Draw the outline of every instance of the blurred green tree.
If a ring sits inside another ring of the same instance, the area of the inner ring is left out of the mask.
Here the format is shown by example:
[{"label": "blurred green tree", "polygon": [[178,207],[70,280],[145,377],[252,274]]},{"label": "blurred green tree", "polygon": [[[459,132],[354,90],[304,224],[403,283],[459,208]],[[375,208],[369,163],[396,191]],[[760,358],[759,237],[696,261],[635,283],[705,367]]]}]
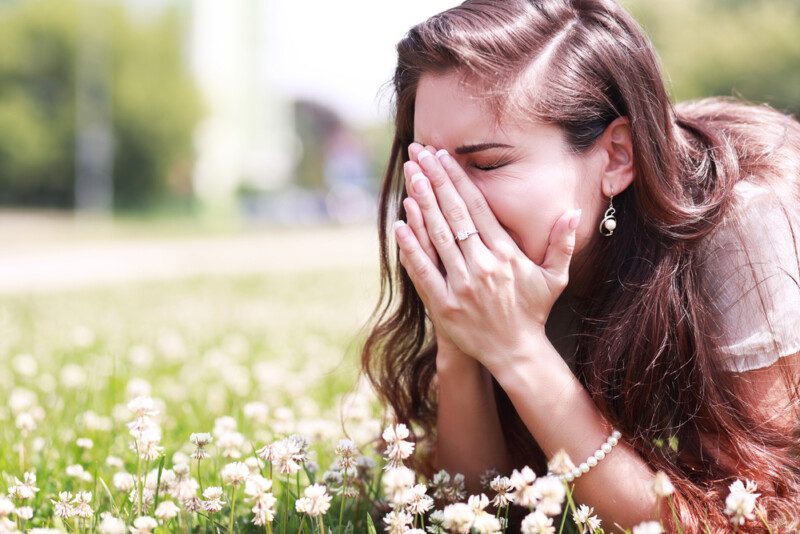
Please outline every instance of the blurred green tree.
[{"label": "blurred green tree", "polygon": [[670,0],[666,2],[655,2],[647,0],[622,0],[622,4],[629,10],[645,29],[652,40],[664,66],[668,86],[676,101],[714,95],[729,95],[756,102],[768,103],[776,108],[796,115],[800,113],[800,3],[796,0]]},{"label": "blurred green tree", "polygon": [[202,111],[201,100],[183,59],[183,31],[181,13],[175,9],[166,9],[157,16],[134,18],[119,3],[93,2],[80,4],[75,0],[28,0],[0,3],[0,186],[0,204],[69,207],[74,206],[76,102],[76,74],[80,10],[102,10],[93,14],[92,19],[105,25],[101,33],[109,74],[113,144],[113,206],[118,209],[134,209],[150,207],[159,202],[191,195],[192,133]]}]

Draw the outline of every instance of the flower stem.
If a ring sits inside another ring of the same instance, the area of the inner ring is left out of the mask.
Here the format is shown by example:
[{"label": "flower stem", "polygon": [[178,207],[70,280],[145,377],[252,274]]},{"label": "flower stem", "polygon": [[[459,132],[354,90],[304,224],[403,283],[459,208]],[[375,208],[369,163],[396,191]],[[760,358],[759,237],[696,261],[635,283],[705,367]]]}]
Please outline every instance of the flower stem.
[{"label": "flower stem", "polygon": [[772,534],[772,530],[762,512],[760,508],[756,507],[755,509],[758,516],[761,520],[767,529],[769,534]]},{"label": "flower stem", "polygon": [[318,521],[320,529],[321,534],[325,534],[325,529],[322,515],[319,515],[318,517]]},{"label": "flower stem", "polygon": [[237,493],[237,487],[238,486],[234,485],[232,490],[231,507],[229,525],[229,534],[233,534],[234,512]]},{"label": "flower stem", "polygon": [[289,488],[288,475],[284,484],[285,506],[285,512],[283,518],[283,534],[286,534],[287,530],[287,524],[289,512]]},{"label": "flower stem", "polygon": [[668,495],[668,500],[672,513],[673,519],[673,523],[677,530],[678,534],[682,534],[682,529],[675,509],[673,500],[672,495]]},{"label": "flower stem", "polygon": [[202,483],[202,481],[200,471],[200,464],[201,460],[199,457],[197,460],[197,477],[199,486],[199,490],[202,495],[203,490]]},{"label": "flower stem", "polygon": [[138,446],[138,439],[135,440],[137,455],[137,475],[138,497],[138,510],[137,515],[143,515],[143,484],[141,474],[141,457],[139,453]]},{"label": "flower stem", "polygon": [[347,487],[347,469],[345,468],[343,485],[341,498],[340,501],[340,505],[338,525],[338,529],[340,532],[342,523],[344,506],[345,499]]}]

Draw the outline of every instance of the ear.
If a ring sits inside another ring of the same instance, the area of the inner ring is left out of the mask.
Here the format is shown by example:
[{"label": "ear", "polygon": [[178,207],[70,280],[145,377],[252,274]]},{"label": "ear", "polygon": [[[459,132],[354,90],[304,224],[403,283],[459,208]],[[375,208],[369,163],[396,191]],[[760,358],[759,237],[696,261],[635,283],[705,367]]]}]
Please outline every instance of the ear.
[{"label": "ear", "polygon": [[598,141],[598,149],[606,156],[604,166],[600,169],[601,173],[600,178],[604,196],[616,195],[626,189],[634,179],[635,172],[633,146],[629,119],[623,116],[615,119],[608,125]]}]

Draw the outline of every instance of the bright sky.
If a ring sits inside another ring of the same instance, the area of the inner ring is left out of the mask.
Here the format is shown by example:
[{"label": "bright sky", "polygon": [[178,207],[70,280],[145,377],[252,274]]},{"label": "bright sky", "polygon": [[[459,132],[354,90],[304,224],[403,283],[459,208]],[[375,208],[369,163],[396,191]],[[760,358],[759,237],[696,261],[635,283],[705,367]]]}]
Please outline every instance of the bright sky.
[{"label": "bright sky", "polygon": [[389,118],[389,91],[381,86],[392,77],[396,59],[395,45],[410,27],[434,14],[459,4],[460,0],[350,0],[303,2],[292,0],[271,0],[266,16],[271,49],[276,55],[270,61],[269,75],[278,87],[291,95],[313,96],[331,105],[349,122],[362,125]]}]

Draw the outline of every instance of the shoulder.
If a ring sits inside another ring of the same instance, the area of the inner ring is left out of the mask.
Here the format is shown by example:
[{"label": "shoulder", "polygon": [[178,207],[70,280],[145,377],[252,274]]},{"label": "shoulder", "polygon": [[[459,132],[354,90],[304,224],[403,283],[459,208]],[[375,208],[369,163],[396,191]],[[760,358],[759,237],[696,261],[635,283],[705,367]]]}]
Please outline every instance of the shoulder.
[{"label": "shoulder", "polygon": [[717,332],[728,369],[742,371],[768,366],[782,356],[796,353],[800,348],[800,216],[793,193],[747,181],[736,183],[733,207],[720,224],[701,244],[699,258],[701,284],[709,299],[717,324]]}]

